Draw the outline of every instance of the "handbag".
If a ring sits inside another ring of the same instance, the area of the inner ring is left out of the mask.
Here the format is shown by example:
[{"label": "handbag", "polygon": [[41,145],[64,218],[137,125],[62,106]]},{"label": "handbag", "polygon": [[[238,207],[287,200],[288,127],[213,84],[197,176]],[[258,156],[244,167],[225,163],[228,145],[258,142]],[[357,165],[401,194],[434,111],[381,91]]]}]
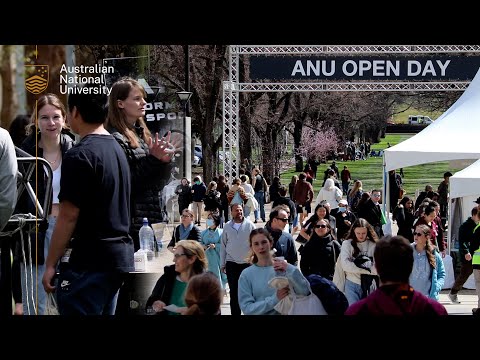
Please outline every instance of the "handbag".
[{"label": "handbag", "polygon": [[379,277],[376,275],[365,274],[361,274],[360,276],[361,278],[362,298],[364,298],[371,294],[374,291],[379,287]]},{"label": "handbag", "polygon": [[328,315],[322,303],[318,297],[314,294],[309,286],[310,290],[310,294],[306,296],[302,296],[294,294],[292,300],[292,304],[288,313],[288,315]]}]

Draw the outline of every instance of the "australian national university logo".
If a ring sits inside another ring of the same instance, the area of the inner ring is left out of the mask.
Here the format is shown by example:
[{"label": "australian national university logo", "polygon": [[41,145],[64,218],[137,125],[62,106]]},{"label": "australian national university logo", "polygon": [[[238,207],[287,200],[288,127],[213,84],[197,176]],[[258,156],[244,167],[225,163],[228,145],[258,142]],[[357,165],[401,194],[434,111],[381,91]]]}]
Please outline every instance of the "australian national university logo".
[{"label": "australian national university logo", "polygon": [[33,94],[39,94],[46,90],[48,85],[49,77],[49,65],[33,65],[25,64],[25,86],[26,90]]}]

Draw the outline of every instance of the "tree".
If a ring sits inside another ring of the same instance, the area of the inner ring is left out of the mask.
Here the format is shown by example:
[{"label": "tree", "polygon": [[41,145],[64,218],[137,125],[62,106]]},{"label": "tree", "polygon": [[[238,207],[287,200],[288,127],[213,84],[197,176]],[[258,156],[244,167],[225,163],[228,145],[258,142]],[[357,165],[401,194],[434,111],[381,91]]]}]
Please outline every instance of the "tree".
[{"label": "tree", "polygon": [[330,128],[322,128],[322,132],[311,128],[304,128],[302,132],[302,142],[300,146],[297,151],[303,158],[307,159],[315,158],[320,160],[324,159],[325,160],[330,152],[336,151],[338,144],[338,137],[334,129]]},{"label": "tree", "polygon": [[18,109],[18,101],[15,90],[16,64],[14,46],[12,45],[3,45],[1,48],[1,61],[0,65],[1,91],[2,97],[1,101],[2,107],[0,117],[0,125],[8,130],[11,122],[15,116]]}]

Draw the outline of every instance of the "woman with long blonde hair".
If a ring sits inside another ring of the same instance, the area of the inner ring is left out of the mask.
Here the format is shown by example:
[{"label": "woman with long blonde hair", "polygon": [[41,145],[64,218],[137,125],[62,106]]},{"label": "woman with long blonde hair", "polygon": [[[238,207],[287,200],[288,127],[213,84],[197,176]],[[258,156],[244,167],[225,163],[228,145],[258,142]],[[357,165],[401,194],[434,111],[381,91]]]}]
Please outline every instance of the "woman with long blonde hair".
[{"label": "woman with long blonde hair", "polygon": [[182,137],[174,137],[168,132],[166,136],[159,138],[158,133],[153,136],[147,127],[143,118],[145,114],[146,94],[142,86],[132,78],[124,77],[113,84],[109,98],[106,128],[114,137],[125,152],[130,166],[132,185],[132,226],[129,234],[133,237],[136,252],[140,247],[138,233],[143,223],[143,218],[147,218],[150,224],[166,221],[165,214],[160,205],[159,194],[170,178],[173,169],[175,154],[182,145]]},{"label": "woman with long blonde hair", "polygon": [[443,286],[446,274],[444,265],[440,254],[437,249],[433,244],[434,238],[434,234],[431,228],[425,224],[420,224],[415,227],[414,236],[414,243],[411,244],[414,249],[414,260],[412,272],[410,276],[409,282],[412,287],[426,296],[439,301],[439,293]]}]

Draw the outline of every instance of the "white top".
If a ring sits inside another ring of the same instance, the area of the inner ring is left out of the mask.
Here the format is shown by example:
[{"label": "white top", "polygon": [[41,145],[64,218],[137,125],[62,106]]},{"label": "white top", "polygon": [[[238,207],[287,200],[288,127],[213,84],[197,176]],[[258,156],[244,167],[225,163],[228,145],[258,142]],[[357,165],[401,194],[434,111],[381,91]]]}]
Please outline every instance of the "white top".
[{"label": "white top", "polygon": [[53,190],[52,193],[53,201],[52,199],[52,204],[57,204],[59,203],[58,194],[59,196],[60,186],[61,170],[61,166],[62,164],[60,163],[56,170],[53,171],[52,186]]}]

